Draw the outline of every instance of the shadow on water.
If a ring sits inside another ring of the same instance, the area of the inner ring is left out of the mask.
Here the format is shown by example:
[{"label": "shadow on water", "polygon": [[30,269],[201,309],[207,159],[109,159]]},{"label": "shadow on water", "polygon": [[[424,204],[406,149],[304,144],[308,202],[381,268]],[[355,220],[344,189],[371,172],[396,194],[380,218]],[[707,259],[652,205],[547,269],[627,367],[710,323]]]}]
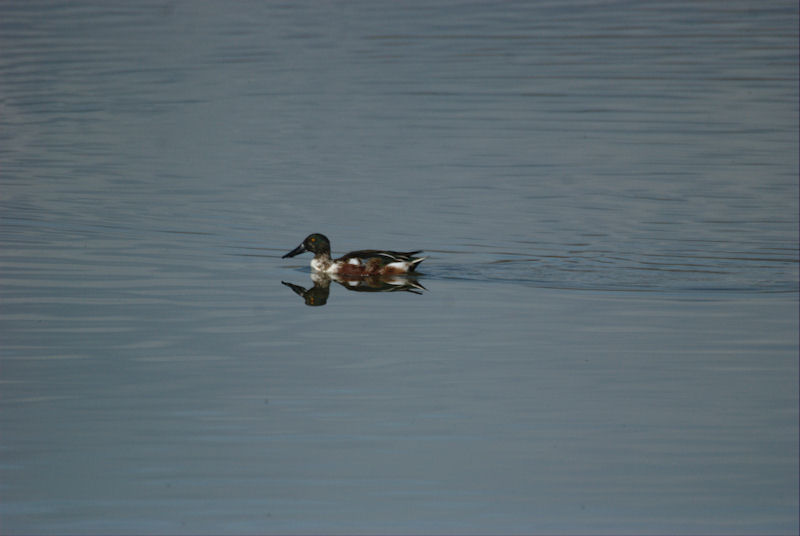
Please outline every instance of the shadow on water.
[{"label": "shadow on water", "polygon": [[331,281],[335,281],[347,290],[359,292],[396,292],[401,291],[420,294],[427,289],[419,283],[414,276],[369,276],[359,277],[331,276],[324,274],[313,273],[310,278],[314,284],[310,289],[302,286],[284,281],[280,282],[288,287],[304,300],[305,304],[309,306],[321,306],[326,305],[329,297]]}]

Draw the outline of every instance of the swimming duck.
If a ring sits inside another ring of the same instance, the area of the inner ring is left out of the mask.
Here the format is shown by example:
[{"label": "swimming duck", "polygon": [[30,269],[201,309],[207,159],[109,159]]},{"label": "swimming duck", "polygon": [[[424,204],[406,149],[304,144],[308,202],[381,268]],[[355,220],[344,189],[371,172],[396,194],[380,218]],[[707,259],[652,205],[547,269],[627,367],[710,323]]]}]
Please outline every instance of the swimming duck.
[{"label": "swimming duck", "polygon": [[396,275],[414,272],[418,264],[422,262],[427,257],[413,257],[422,251],[402,252],[379,250],[361,250],[351,252],[337,259],[331,259],[331,253],[330,242],[326,236],[316,233],[308,236],[298,247],[286,254],[282,258],[292,257],[307,251],[314,253],[314,257],[310,263],[312,269],[316,272],[336,275],[355,276]]}]

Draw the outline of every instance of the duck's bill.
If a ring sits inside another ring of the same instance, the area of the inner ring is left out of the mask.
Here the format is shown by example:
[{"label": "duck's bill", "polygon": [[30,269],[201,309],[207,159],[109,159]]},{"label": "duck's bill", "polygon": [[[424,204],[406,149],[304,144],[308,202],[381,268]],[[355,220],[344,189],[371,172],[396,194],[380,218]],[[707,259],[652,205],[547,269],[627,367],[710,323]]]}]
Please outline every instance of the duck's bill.
[{"label": "duck's bill", "polygon": [[282,256],[282,258],[288,258],[293,257],[305,251],[303,244],[301,244],[296,248],[288,253]]}]

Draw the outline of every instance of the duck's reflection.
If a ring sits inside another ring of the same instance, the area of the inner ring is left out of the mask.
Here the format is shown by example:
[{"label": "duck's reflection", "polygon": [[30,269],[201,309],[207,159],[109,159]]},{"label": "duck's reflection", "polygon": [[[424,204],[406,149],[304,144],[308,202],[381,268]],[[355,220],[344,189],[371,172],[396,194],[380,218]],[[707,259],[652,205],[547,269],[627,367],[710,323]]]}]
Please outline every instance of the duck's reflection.
[{"label": "duck's reflection", "polygon": [[307,289],[299,285],[284,281],[280,283],[290,288],[299,296],[303,298],[307,306],[321,306],[326,304],[329,296],[331,281],[335,281],[348,290],[362,292],[390,292],[403,291],[421,295],[426,288],[418,282],[415,277],[406,275],[399,276],[371,276],[353,277],[337,275],[336,276],[318,273],[312,273],[311,278],[314,284],[312,288]]}]

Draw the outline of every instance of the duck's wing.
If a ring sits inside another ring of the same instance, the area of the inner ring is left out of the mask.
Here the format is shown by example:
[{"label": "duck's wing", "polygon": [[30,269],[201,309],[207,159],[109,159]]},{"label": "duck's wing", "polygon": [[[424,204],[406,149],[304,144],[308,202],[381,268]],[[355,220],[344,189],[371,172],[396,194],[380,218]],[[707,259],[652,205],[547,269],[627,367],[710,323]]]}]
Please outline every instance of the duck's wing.
[{"label": "duck's wing", "polygon": [[413,256],[422,252],[422,250],[407,252],[402,252],[378,250],[361,250],[348,253],[339,259],[337,259],[346,262],[349,260],[354,258],[362,260],[373,258],[380,258],[385,260],[385,263],[400,262],[410,262],[415,260]]}]

